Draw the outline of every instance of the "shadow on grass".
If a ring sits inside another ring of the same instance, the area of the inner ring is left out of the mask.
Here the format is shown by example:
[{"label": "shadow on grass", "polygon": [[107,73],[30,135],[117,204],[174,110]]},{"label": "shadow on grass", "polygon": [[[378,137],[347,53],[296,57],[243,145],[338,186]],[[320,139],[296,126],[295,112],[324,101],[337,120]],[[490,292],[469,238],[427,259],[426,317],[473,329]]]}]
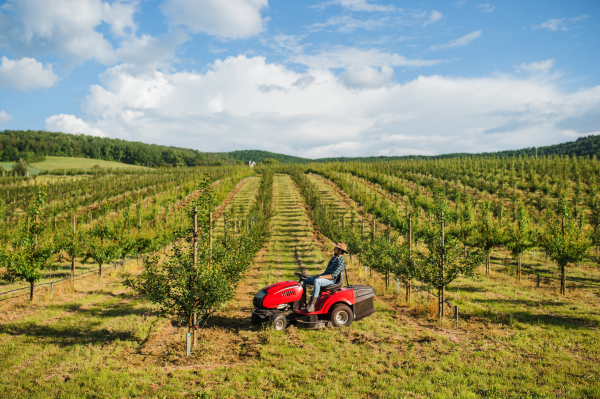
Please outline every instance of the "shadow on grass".
[{"label": "shadow on grass", "polygon": [[[537,325],[550,325],[563,327],[573,329],[596,327],[600,326],[600,322],[594,319],[567,315],[535,313],[522,310],[495,311],[492,307],[489,312],[484,312],[478,315],[495,321],[499,321],[511,323],[515,321],[528,324]],[[538,305],[544,307],[552,306],[556,307],[561,306],[565,306],[564,304],[539,301],[500,299],[477,299],[472,302],[490,306],[511,304],[516,306],[535,307],[539,309]]]},{"label": "shadow on grass", "polygon": [[15,336],[23,336],[42,339],[46,343],[52,343],[57,345],[66,346],[85,344],[109,343],[115,341],[138,340],[134,338],[133,331],[114,329],[110,326],[105,326],[107,319],[121,318],[131,316],[143,316],[154,315],[155,311],[144,307],[136,307],[138,303],[132,302],[115,305],[105,308],[80,309],[81,305],[67,304],[54,307],[75,313],[51,324],[37,324],[30,322],[17,323],[0,326],[0,333]]}]

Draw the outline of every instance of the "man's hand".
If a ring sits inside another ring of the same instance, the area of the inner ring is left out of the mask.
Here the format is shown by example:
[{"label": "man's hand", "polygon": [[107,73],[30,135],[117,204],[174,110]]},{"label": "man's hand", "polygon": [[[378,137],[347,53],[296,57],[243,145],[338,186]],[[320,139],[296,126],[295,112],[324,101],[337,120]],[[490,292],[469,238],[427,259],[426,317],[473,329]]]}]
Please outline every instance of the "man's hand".
[{"label": "man's hand", "polygon": [[320,277],[325,279],[332,280],[333,280],[333,279],[332,275],[328,274],[330,275],[320,275]]}]

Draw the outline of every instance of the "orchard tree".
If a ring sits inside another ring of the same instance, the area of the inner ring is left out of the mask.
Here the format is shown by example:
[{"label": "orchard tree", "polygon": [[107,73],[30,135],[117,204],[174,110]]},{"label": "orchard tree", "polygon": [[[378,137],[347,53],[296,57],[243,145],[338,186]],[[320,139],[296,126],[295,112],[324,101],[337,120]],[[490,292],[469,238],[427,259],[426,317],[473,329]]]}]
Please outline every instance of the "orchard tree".
[{"label": "orchard tree", "polygon": [[506,245],[510,250],[513,256],[517,257],[517,280],[521,282],[521,259],[522,253],[534,247],[535,243],[534,236],[530,223],[530,217],[523,203],[521,201],[517,207],[515,220],[508,228]]},{"label": "orchard tree", "polygon": [[540,240],[550,259],[557,263],[561,273],[561,284],[560,291],[562,295],[566,295],[566,269],[569,264],[580,262],[584,260],[587,252],[592,244],[573,216],[568,206],[566,196],[562,195],[559,199],[554,217],[546,227],[541,236]]},{"label": "orchard tree", "polygon": [[460,275],[472,276],[475,268],[483,256],[481,251],[467,251],[466,257],[460,242],[453,237],[445,234],[445,222],[444,217],[447,206],[446,202],[435,190],[433,216],[429,224],[425,241],[426,250],[418,253],[418,261],[419,280],[435,288],[438,292],[438,319],[440,320],[444,318],[445,289],[451,283]]},{"label": "orchard tree", "polygon": [[0,264],[6,268],[5,280],[9,282],[24,280],[30,284],[30,300],[33,301],[35,296],[35,283],[42,278],[42,271],[48,269],[54,269],[54,265],[48,261],[57,249],[51,234],[44,234],[47,230],[46,219],[43,214],[45,199],[45,193],[38,191],[32,204],[28,207],[25,221],[8,246],[4,247],[0,253]]},{"label": "orchard tree", "polygon": [[476,227],[476,231],[474,241],[474,246],[482,250],[485,255],[486,274],[489,274],[490,270],[490,263],[491,253],[494,248],[501,246],[504,242],[504,233],[499,223],[494,220],[491,209],[491,205],[489,201],[484,201],[481,206],[481,213]]}]

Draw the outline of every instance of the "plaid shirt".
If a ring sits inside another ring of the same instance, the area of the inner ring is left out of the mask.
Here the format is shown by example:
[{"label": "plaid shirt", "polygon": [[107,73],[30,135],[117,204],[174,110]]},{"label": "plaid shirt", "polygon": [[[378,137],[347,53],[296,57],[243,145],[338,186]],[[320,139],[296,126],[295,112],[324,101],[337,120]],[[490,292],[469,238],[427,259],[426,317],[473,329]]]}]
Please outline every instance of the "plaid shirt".
[{"label": "plaid shirt", "polygon": [[333,256],[329,262],[327,267],[323,275],[328,275],[329,273],[332,277],[332,280],[335,281],[340,274],[345,268],[345,262],[342,254],[341,256]]}]

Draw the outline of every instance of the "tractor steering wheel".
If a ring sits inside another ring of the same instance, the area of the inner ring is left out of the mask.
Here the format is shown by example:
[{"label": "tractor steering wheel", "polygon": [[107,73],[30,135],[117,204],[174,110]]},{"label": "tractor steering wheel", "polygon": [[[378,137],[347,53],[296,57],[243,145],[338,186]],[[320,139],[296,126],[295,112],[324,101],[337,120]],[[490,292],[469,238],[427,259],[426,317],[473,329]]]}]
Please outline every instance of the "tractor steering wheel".
[{"label": "tractor steering wheel", "polygon": [[305,280],[309,278],[310,277],[302,273],[297,272],[293,273],[301,280]]}]

